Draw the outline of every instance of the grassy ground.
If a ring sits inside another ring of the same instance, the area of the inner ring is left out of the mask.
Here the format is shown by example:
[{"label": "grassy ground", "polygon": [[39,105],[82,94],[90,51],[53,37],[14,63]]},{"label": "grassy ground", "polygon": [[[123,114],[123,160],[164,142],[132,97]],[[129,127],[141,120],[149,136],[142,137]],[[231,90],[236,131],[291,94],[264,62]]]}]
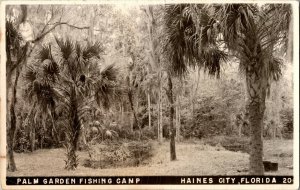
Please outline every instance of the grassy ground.
[{"label": "grassy ground", "polygon": [[[115,176],[122,175],[127,176],[142,175],[243,175],[247,174],[248,160],[249,154],[245,153],[228,151],[219,146],[213,147],[209,145],[205,145],[200,141],[191,141],[187,142],[177,143],[176,152],[177,150],[177,160],[173,162],[170,161],[169,156],[169,143],[165,142],[159,145],[159,144],[154,145],[156,148],[154,156],[151,160],[149,165],[136,167],[97,169],[87,168],[82,165],[83,160],[88,157],[87,151],[78,152],[80,163],[76,171],[68,171],[64,170],[64,164],[65,154],[63,149],[50,149],[38,150],[32,153],[27,153],[15,154],[15,158],[18,170],[15,172],[7,172],[7,176],[56,176],[60,175],[93,176]],[[266,140],[264,143],[264,160],[275,161],[279,163],[279,169],[277,172],[267,173],[265,174],[276,175],[293,175],[293,170],[286,167],[293,164],[293,140]]]}]

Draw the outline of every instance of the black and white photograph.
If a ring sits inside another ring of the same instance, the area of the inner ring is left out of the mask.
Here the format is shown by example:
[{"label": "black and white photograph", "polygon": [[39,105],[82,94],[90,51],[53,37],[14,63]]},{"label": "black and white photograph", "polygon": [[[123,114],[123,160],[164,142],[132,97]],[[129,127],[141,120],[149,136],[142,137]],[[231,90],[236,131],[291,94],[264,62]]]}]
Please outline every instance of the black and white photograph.
[{"label": "black and white photograph", "polygon": [[290,0],[280,1],[129,1],[2,1],[0,37],[1,46],[0,93],[1,189],[108,189],[254,189],[299,189],[299,2]]}]

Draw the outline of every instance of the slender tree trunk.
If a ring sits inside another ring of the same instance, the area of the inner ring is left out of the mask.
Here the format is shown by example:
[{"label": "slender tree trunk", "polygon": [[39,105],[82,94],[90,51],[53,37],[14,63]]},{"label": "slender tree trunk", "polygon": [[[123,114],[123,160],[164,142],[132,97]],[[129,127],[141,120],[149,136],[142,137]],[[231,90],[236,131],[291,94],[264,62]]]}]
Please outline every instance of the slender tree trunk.
[{"label": "slender tree trunk", "polygon": [[131,109],[136,123],[138,123],[136,112],[134,108],[133,100],[133,96],[131,91],[128,92],[128,97]]},{"label": "slender tree trunk", "polygon": [[69,129],[67,132],[67,158],[65,168],[68,170],[74,170],[77,168],[78,164],[78,158],[76,154],[77,146],[78,141],[80,133],[80,122],[78,114],[78,106],[76,97],[76,93],[74,87],[73,87],[71,91],[70,100],[71,105],[70,106],[69,115],[70,113],[69,122]]},{"label": "slender tree trunk", "polygon": [[120,118],[122,124],[124,121],[124,110],[123,101],[121,101],[121,108],[120,106],[121,112],[121,120]]},{"label": "slender tree trunk", "polygon": [[288,42],[287,55],[287,59],[291,64],[293,60],[293,21],[294,19],[292,15],[291,18],[289,25],[288,36]]},{"label": "slender tree trunk", "polygon": [[175,123],[176,135],[175,139],[178,140],[178,132],[177,134],[178,130],[178,96],[177,94],[176,99],[175,114]]},{"label": "slender tree trunk", "polygon": [[[131,108],[134,118],[135,122],[138,127],[140,131],[140,133],[141,133],[141,127],[138,121],[137,114],[134,108],[133,100],[133,96],[131,90],[129,90],[128,95],[129,100]],[[139,140],[141,136],[141,134],[140,135]]]},{"label": "slender tree trunk", "polygon": [[89,37],[88,41],[91,45],[94,41],[94,32],[95,20],[95,16],[94,9],[93,9],[90,15],[90,27],[88,31],[88,37]]},{"label": "slender tree trunk", "polygon": [[267,81],[256,69],[258,63],[253,62],[253,63],[249,65],[246,71],[246,78],[248,98],[247,107],[249,115],[250,135],[250,166],[249,170],[251,175],[264,175],[263,158],[263,141],[262,137],[263,125],[263,120],[265,108],[265,101],[266,93]]},{"label": "slender tree trunk", "polygon": [[181,137],[180,129],[181,131],[181,108],[180,97],[179,95],[179,100],[178,115],[178,132],[177,134],[179,141]]},{"label": "slender tree trunk", "polygon": [[87,146],[86,134],[86,130],[85,126],[82,126],[80,130],[81,134],[80,134],[82,138],[82,140],[84,144],[84,146]]},{"label": "slender tree trunk", "polygon": [[192,117],[194,117],[195,107],[195,100],[198,90],[199,83],[200,79],[200,69],[198,69],[197,72],[197,78],[196,83],[194,83],[192,90],[195,86],[195,88],[191,95],[191,99],[192,113],[191,111]]},{"label": "slender tree trunk", "polygon": [[[43,131],[41,135],[41,144],[40,148],[43,149],[44,142],[46,133],[46,121],[45,123],[46,117],[45,119],[42,115],[41,122],[43,128],[42,132]],[[33,134],[34,136],[33,140],[34,138],[35,140],[35,130]]]},{"label": "slender tree trunk", "polygon": [[171,161],[176,160],[176,156],[175,141],[175,136],[176,131],[174,127],[174,108],[173,92],[173,88],[171,76],[169,74],[168,79],[168,90],[167,95],[169,100],[170,106],[170,115],[169,119],[170,129],[170,157]]},{"label": "slender tree trunk", "polygon": [[159,142],[162,142],[163,140],[163,132],[162,117],[162,90],[161,85],[160,83],[159,98],[159,108],[158,112],[159,110],[158,115],[159,115],[158,120],[159,118],[158,123],[158,127],[159,137],[158,135]]},{"label": "slender tree trunk", "polygon": [[241,122],[238,127],[238,136],[241,137],[242,137],[242,126],[243,126]]},{"label": "slender tree trunk", "polygon": [[150,129],[151,127],[151,100],[150,93],[147,93],[148,105],[148,123]]},{"label": "slender tree trunk", "polygon": [[160,103],[158,98],[157,107],[157,136],[159,143],[161,141],[160,136]]},{"label": "slender tree trunk", "polygon": [[36,106],[36,102],[35,101],[31,108],[26,118],[24,124],[25,122],[25,126],[29,127],[29,131],[30,143],[31,152],[33,152],[35,148],[34,147],[35,140],[35,136],[32,135],[36,132],[34,130],[34,126],[33,122],[30,122],[29,124],[29,120],[34,111]]},{"label": "slender tree trunk", "polygon": [[55,122],[56,124],[55,108],[56,107],[52,107],[51,109],[52,110],[48,109],[48,114],[50,117],[52,124],[51,134],[53,139],[55,139],[55,140],[58,146],[60,142],[59,135],[59,133],[57,131],[56,126]]},{"label": "slender tree trunk", "polygon": [[31,150],[29,151],[33,152],[35,149],[35,126],[33,122],[30,128],[30,146]]},{"label": "slender tree trunk", "polygon": [[10,127],[8,128],[7,135],[7,160],[8,164],[7,166],[7,170],[13,172],[17,170],[14,158],[13,150],[14,146],[14,139],[16,128],[16,119],[15,106],[17,102],[17,98],[16,97],[18,80],[20,75],[20,73],[19,69],[16,69],[16,74],[14,82],[12,89],[11,99],[9,112],[10,114]]},{"label": "slender tree trunk", "polygon": [[[140,123],[137,123],[139,131],[139,139],[141,139],[142,135],[142,131],[141,124]],[[139,97],[137,96],[136,102],[137,100],[136,105],[136,110],[137,112],[135,113],[138,114],[139,110]],[[139,122],[137,115],[136,115],[137,119],[136,117],[137,121],[138,122]]]},{"label": "slender tree trunk", "polygon": [[130,117],[130,123],[131,121],[130,125],[131,123],[131,132],[132,132],[135,130],[133,129],[134,125],[134,117],[132,111]]},{"label": "slender tree trunk", "polygon": [[163,117],[162,110],[162,74],[160,70],[159,77],[160,82],[159,87],[159,114],[158,112],[159,116],[159,121],[158,119],[159,124],[158,126],[159,128],[158,127],[159,133],[159,142],[162,142],[163,140],[163,122],[162,122],[163,120],[162,115]]},{"label": "slender tree trunk", "polygon": [[158,123],[157,127],[158,141],[162,142],[163,137],[162,126],[162,84],[161,78],[162,72],[161,72],[159,56],[157,53],[157,49],[158,41],[156,37],[157,23],[154,17],[153,11],[153,7],[149,5],[144,10],[147,17],[147,25],[149,37],[149,49],[150,47],[149,58],[151,66],[151,67],[149,65],[149,70],[153,70],[152,68],[158,68],[159,66],[159,94],[157,106],[157,110],[158,110],[157,114],[157,119]]},{"label": "slender tree trunk", "polygon": [[177,100],[176,109],[176,140],[179,141],[180,139],[180,121],[181,123],[180,119],[181,115],[180,117],[180,108],[181,110],[180,105],[180,95],[177,95],[176,102]]}]

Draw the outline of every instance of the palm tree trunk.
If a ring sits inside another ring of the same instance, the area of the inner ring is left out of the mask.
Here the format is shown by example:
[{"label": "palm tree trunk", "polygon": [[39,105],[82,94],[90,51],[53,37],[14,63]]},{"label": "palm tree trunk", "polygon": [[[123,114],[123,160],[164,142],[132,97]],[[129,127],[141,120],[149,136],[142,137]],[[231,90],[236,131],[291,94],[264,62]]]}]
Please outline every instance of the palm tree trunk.
[{"label": "palm tree trunk", "polygon": [[78,114],[78,106],[76,97],[76,93],[74,87],[73,87],[71,91],[70,100],[71,106],[70,104],[69,117],[69,124],[67,134],[67,158],[65,168],[68,170],[74,170],[77,168],[78,164],[78,158],[76,154],[78,140],[80,135],[80,122]]},{"label": "palm tree trunk", "polygon": [[168,77],[168,90],[167,95],[169,100],[170,106],[170,115],[169,119],[170,125],[170,157],[171,161],[176,160],[176,155],[175,142],[175,138],[176,132],[174,126],[174,121],[173,123],[174,117],[174,108],[173,91],[172,80],[170,74]]},{"label": "palm tree trunk", "polygon": [[7,166],[7,170],[13,172],[17,170],[14,158],[13,149],[14,143],[14,139],[16,128],[16,119],[15,106],[17,102],[17,98],[16,96],[17,90],[17,86],[20,73],[19,69],[17,69],[14,83],[12,90],[11,100],[10,105],[10,111],[9,109],[10,117],[10,127],[8,128],[7,135],[7,153],[8,161],[7,159],[8,164]]},{"label": "palm tree trunk", "polygon": [[246,72],[246,80],[247,86],[248,100],[247,107],[249,115],[248,120],[249,118],[250,132],[250,166],[249,171],[251,175],[264,175],[263,158],[263,141],[262,137],[263,125],[263,120],[265,108],[265,100],[266,94],[267,80],[254,69],[256,68],[258,63],[254,63],[249,66]]}]

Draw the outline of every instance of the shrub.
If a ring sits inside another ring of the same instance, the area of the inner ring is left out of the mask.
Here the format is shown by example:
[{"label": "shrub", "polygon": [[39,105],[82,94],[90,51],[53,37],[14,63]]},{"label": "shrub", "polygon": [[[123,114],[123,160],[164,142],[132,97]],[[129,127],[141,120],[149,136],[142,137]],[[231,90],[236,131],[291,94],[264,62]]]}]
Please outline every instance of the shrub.
[{"label": "shrub", "polygon": [[140,142],[134,141],[136,142],[132,142],[128,143],[127,147],[131,154],[131,158],[129,162],[128,161],[129,165],[137,166],[141,164],[145,164],[147,160],[153,156],[153,147],[151,143],[147,142]]},{"label": "shrub", "polygon": [[204,97],[198,100],[198,108],[195,108],[194,112],[193,117],[188,116],[188,115],[182,118],[182,122],[181,133],[183,137],[188,138],[195,137],[200,139],[204,137],[219,135],[225,135],[230,133],[229,126],[230,128],[230,115],[225,111],[222,101],[215,98],[211,96],[212,97]]},{"label": "shrub", "polygon": [[291,108],[286,108],[288,109],[283,109],[280,113],[283,126],[282,134],[284,138],[291,139],[293,138],[293,109]]},{"label": "shrub", "polygon": [[104,143],[92,146],[89,151],[89,159],[85,159],[82,166],[93,168],[107,168],[119,166],[121,167],[132,166],[137,166],[141,164],[146,164],[148,159],[154,154],[152,153],[153,149],[152,143],[147,142],[133,141],[134,142],[124,143],[117,142],[113,143]]},{"label": "shrub", "polygon": [[30,150],[30,141],[28,135],[27,135],[25,130],[23,129],[25,128],[20,128],[20,129],[16,131],[16,134],[14,147],[14,151],[19,153],[22,152],[29,152]]}]

